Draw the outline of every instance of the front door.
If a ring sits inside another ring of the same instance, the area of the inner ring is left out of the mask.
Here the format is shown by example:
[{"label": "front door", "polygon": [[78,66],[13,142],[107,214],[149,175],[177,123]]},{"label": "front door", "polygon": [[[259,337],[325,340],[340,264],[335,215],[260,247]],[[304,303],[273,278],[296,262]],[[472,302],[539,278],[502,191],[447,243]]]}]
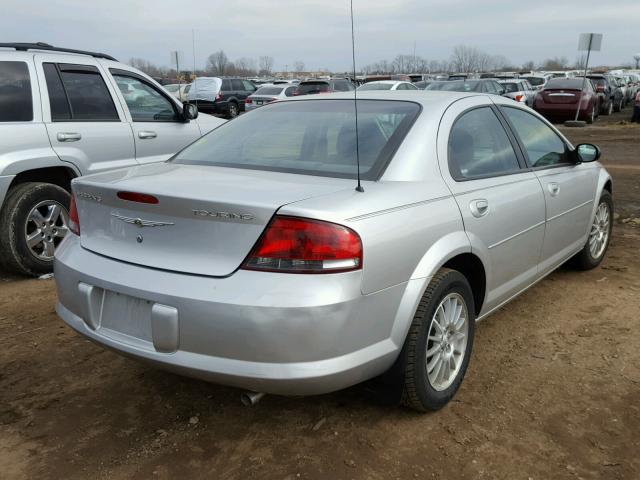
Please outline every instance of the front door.
[{"label": "front door", "polygon": [[143,77],[127,70],[110,70],[129,111],[135,143],[137,161],[142,164],[165,161],[182,149],[200,137],[200,131],[196,122],[181,122],[179,108],[170,96],[156,87]]},{"label": "front door", "polygon": [[501,110],[511,124],[523,147],[528,165],[532,168],[540,182],[545,196],[546,208],[546,233],[540,261],[541,265],[540,274],[544,274],[556,267],[583,247],[586,241],[595,199],[593,194],[597,191],[598,171],[597,165],[593,163],[579,164],[572,162],[569,153],[570,147],[554,129],[541,119],[529,112],[513,106],[502,105]]},{"label": "front door", "polygon": [[544,233],[545,204],[540,184],[534,173],[525,169],[524,161],[513,138],[487,96],[477,96],[458,101],[443,115],[438,138],[438,148],[441,171],[458,204],[472,249],[483,261],[486,271],[487,286],[483,314],[504,302],[533,282],[537,276],[538,264]]}]

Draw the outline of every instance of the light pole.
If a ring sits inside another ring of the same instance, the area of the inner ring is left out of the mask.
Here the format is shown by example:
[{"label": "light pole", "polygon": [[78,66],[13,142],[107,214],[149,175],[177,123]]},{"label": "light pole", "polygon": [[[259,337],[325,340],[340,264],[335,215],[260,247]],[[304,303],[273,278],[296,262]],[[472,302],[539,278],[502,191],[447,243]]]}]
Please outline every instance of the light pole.
[{"label": "light pole", "polygon": [[638,53],[633,56],[634,59],[636,64],[635,68],[638,69],[640,68],[640,53]]}]

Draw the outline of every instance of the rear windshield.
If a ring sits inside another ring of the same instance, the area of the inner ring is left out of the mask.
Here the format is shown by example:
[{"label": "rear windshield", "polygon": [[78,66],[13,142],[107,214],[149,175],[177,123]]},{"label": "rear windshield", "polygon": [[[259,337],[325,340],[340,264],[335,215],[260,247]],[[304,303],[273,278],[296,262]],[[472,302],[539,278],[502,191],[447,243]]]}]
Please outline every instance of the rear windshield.
[{"label": "rear windshield", "polygon": [[260,87],[255,93],[254,91],[254,95],[278,95],[282,92],[283,88],[284,87],[276,87],[270,86],[272,87]]},{"label": "rear windshield", "polygon": [[[350,100],[332,100],[328,99],[277,103],[269,105],[237,118],[219,127],[179,153],[171,160],[176,163],[218,166],[345,178],[356,178],[356,144],[354,102]],[[361,178],[367,180],[378,180],[419,113],[420,106],[414,102],[392,101],[360,100],[358,104],[358,130]]]},{"label": "rear windshield", "polygon": [[329,91],[329,83],[325,82],[307,82],[299,84],[297,91],[300,95],[320,93]]},{"label": "rear windshield", "polygon": [[501,83],[501,84],[505,89],[506,92],[509,93],[520,91],[521,89],[520,85],[518,83],[510,82],[508,83]]},{"label": "rear windshield", "polygon": [[425,89],[428,90],[443,90],[445,86],[449,84],[451,82],[445,81],[441,82],[434,82],[427,85]]},{"label": "rear windshield", "polygon": [[358,90],[389,90],[392,88],[393,84],[383,83],[368,83],[359,87]]},{"label": "rear windshield", "polygon": [[475,81],[452,81],[445,84],[441,90],[450,91],[466,92],[475,91],[479,87],[479,82]]},{"label": "rear windshield", "polygon": [[581,79],[557,78],[551,78],[544,87],[547,89],[571,89],[582,90],[583,80]]},{"label": "rear windshield", "polygon": [[16,61],[0,61],[0,122],[8,122],[33,121],[33,116],[32,95],[28,68],[26,62]]},{"label": "rear windshield", "polygon": [[524,79],[528,80],[531,85],[534,86],[538,86],[544,84],[545,79],[540,77],[524,77]]}]

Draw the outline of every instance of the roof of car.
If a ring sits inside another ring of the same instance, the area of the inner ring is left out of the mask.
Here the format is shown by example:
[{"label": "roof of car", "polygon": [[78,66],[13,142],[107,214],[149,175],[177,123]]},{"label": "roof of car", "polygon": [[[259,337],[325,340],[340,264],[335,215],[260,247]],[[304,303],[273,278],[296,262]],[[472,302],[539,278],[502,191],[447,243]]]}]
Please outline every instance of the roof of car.
[{"label": "roof of car", "polygon": [[377,81],[373,81],[365,83],[368,84],[389,84],[394,85],[400,83],[412,83],[404,80],[379,80]]}]

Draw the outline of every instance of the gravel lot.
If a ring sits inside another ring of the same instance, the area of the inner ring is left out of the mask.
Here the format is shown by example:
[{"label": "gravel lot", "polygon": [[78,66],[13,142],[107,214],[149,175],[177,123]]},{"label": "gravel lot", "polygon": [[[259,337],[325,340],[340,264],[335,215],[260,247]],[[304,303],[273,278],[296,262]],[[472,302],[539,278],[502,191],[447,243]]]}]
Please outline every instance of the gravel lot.
[{"label": "gravel lot", "polygon": [[238,391],[169,374],[114,354],[88,342],[63,325],[54,313],[55,291],[53,280],[27,280],[0,275],[0,477],[10,479],[158,478],[355,479],[423,478],[450,479],[640,479],[640,258],[640,208],[640,125],[622,125],[619,120],[631,116],[628,108],[624,113],[602,118],[593,126],[566,131],[573,142],[590,141],[602,146],[604,163],[614,176],[614,197],[618,214],[609,253],[601,267],[586,273],[562,268],[477,326],[473,358],[463,386],[454,401],[439,413],[424,415],[382,404],[373,390],[364,385],[326,396],[303,398],[265,397],[256,408],[241,407]]}]

